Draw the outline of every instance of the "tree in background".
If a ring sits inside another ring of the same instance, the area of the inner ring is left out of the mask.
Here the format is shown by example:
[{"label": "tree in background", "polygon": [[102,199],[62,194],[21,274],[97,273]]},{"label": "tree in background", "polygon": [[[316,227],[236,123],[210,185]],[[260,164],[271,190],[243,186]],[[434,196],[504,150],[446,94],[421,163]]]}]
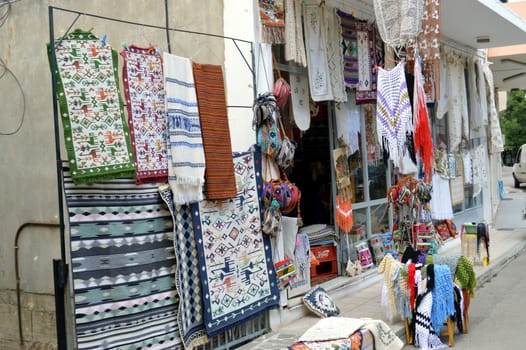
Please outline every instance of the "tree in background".
[{"label": "tree in background", "polygon": [[500,123],[502,132],[505,137],[505,151],[503,155],[511,153],[513,158],[519,148],[522,144],[526,144],[526,90],[519,90],[517,91],[513,91],[508,94],[507,101],[507,108],[500,113]]}]

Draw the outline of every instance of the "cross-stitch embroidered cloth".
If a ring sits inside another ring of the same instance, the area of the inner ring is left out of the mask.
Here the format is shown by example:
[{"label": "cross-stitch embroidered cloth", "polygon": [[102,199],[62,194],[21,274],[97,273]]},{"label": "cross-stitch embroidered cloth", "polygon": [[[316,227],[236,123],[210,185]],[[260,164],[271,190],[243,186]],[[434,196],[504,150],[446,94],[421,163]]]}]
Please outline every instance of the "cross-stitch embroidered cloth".
[{"label": "cross-stitch embroidered cloth", "polygon": [[177,291],[180,299],[177,318],[180,332],[186,350],[192,349],[199,345],[205,344],[208,340],[204,325],[202,296],[198,262],[198,255],[197,246],[194,234],[191,211],[189,205],[174,205],[172,190],[168,184],[159,186],[160,194],[171,212],[174,223],[174,244],[176,259],[176,270],[175,274]]},{"label": "cross-stitch embroidered cloth", "polygon": [[257,315],[271,307],[278,306],[279,294],[273,265],[269,239],[261,232],[261,205],[259,195],[262,186],[261,173],[261,160],[260,151],[237,154],[234,161],[237,190],[237,197],[222,201],[202,201],[192,205],[192,211],[195,235],[199,254],[199,263],[203,293],[205,324],[209,336],[213,336],[220,332]]},{"label": "cross-stitch embroidered cloth", "polygon": [[[55,52],[57,69],[54,73],[57,79],[57,94],[64,133],[65,144],[72,177],[75,183],[93,182],[114,178],[133,177],[135,168],[128,125],[124,115],[123,105],[118,85],[117,59],[119,54],[107,44],[104,45],[94,34],[77,29],[62,40],[55,41]],[[49,55],[51,48],[48,46]]]},{"label": "cross-stitch embroidered cloth", "polygon": [[121,179],[92,184],[74,185],[68,171],[64,174],[64,185],[69,221],[69,233],[74,301],[75,324],[78,349],[136,349],[141,348],[182,349],[177,322],[178,299],[174,281],[175,267],[172,220],[170,214],[160,197],[156,184],[136,185],[133,179]]},{"label": "cross-stitch embroidered cloth", "polygon": [[163,70],[161,57],[153,47],[143,48],[131,45],[120,53],[123,58],[123,80],[131,139],[136,163],[135,173],[138,184],[145,182],[167,182],[168,172],[167,149],[166,139],[167,127],[165,112],[165,96]]}]

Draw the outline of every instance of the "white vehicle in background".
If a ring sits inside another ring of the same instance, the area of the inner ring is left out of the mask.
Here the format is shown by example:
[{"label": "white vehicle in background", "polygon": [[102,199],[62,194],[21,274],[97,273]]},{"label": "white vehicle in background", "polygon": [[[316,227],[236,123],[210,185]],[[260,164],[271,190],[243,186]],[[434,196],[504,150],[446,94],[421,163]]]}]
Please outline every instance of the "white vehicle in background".
[{"label": "white vehicle in background", "polygon": [[514,187],[519,188],[522,183],[526,183],[526,144],[523,144],[519,149],[515,161],[513,165],[512,171],[514,182]]}]

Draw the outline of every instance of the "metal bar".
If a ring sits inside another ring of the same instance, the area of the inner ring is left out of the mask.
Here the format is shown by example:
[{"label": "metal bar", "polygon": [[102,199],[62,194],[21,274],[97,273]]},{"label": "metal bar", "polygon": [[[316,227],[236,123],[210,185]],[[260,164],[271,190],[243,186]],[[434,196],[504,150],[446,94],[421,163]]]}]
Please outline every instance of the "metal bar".
[{"label": "metal bar", "polygon": [[168,6],[168,0],[165,0],[165,23],[166,29],[165,27],[167,43],[168,53],[171,53],[171,44],[169,27],[169,23]]},{"label": "metal bar", "polygon": [[53,259],[54,283],[55,304],[56,318],[57,344],[59,350],[67,350],[66,322],[65,319],[65,291],[64,287],[67,276],[66,269],[63,267],[66,266],[62,260],[58,259]]},{"label": "metal bar", "polygon": [[[53,7],[48,7],[49,21],[49,31],[50,41],[49,50],[51,71],[52,87],[53,114],[54,118],[55,146],[57,183],[58,203],[58,213],[59,221],[61,253],[60,266],[56,265],[61,268],[59,276],[64,277],[59,281],[62,282],[61,290],[57,290],[58,285],[55,285],[55,303],[60,302],[60,305],[56,304],[57,315],[56,313],[57,340],[59,350],[66,349],[67,332],[65,326],[64,290],[65,282],[64,276],[67,276],[67,266],[64,262],[66,258],[66,248],[64,222],[64,212],[62,176],[62,169],[60,145],[59,128],[58,115],[59,117],[56,85],[57,83],[55,74],[58,69],[56,63],[54,35],[54,26]],[[56,294],[60,291],[61,297]]]},{"label": "metal bar", "polygon": [[232,40],[232,41],[236,47],[238,51],[243,59],[248,68],[251,72],[254,77],[255,75],[255,73],[253,69],[250,65],[242,52],[239,47],[236,41],[234,40]]}]

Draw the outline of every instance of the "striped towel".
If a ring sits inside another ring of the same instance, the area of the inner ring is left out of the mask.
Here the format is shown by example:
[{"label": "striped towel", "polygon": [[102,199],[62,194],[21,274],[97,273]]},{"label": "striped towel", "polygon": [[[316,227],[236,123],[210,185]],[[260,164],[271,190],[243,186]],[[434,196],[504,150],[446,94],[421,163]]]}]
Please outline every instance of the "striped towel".
[{"label": "striped towel", "polygon": [[206,194],[207,200],[218,200],[236,197],[236,187],[233,163],[231,142],[224,87],[223,75],[221,66],[193,63],[193,69],[201,122],[206,163]]},{"label": "striped towel", "polygon": [[173,192],[175,204],[180,205],[199,201],[203,199],[203,191],[205,167],[205,161],[195,86],[192,71],[191,61],[187,58],[180,57],[166,53],[163,53],[163,60],[165,79],[165,100],[167,113],[169,141],[168,150],[168,180]]}]

